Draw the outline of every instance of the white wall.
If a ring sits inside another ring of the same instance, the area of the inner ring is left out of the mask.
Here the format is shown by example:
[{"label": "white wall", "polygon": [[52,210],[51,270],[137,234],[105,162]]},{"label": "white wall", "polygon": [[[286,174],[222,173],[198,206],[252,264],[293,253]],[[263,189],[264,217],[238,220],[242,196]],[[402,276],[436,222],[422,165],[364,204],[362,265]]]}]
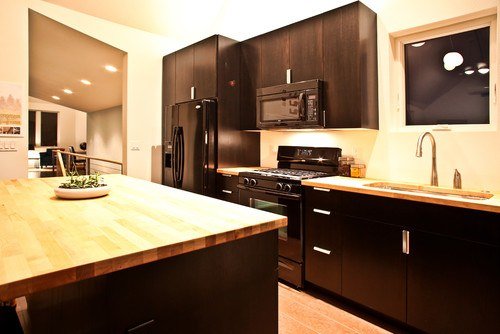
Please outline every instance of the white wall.
[{"label": "white wall", "polygon": [[79,144],[86,141],[87,115],[86,113],[78,110],[69,108],[49,102],[39,99],[33,97],[29,97],[29,109],[32,110],[41,111],[58,112],[58,140],[57,147],[63,147],[74,146],[78,151]]},{"label": "white wall", "polygon": [[[421,132],[398,132],[391,128],[395,112],[394,99],[398,88],[391,81],[391,76],[394,72],[390,35],[396,32],[451,19],[484,10],[498,7],[498,0],[464,0],[460,1],[448,0],[433,1],[393,0],[380,1],[368,0],[367,4],[378,13],[379,113],[380,131],[326,131],[305,133],[261,132],[261,165],[274,166],[276,158],[276,146],[280,144],[300,145],[333,146],[341,147],[346,155],[355,155],[363,163],[367,164],[367,177],[409,182],[430,183],[431,155],[430,144],[425,140],[422,159],[415,157],[417,139]],[[440,186],[452,186],[453,174],[455,167],[462,173],[462,184],[464,188],[500,191],[500,154],[498,154],[500,143],[500,125],[497,130],[488,132],[433,132],[437,143],[437,166]],[[500,113],[498,103],[493,107]],[[498,74],[498,63],[495,67]]]},{"label": "white wall", "polygon": [[[121,162],[122,162],[122,106],[118,106],[109,109],[88,113],[87,118],[87,155],[94,157]],[[121,171],[115,169],[119,166],[115,164],[109,164],[97,161],[91,164],[91,169],[95,168],[108,173],[118,173]]]},{"label": "white wall", "polygon": [[22,99],[23,121],[23,125],[21,131],[23,138],[7,138],[1,137],[0,140],[11,141],[15,142],[17,152],[0,152],[0,179],[13,178],[26,178],[28,166],[27,152],[28,144],[28,112],[27,114],[28,99],[28,13],[26,9],[26,0],[0,0],[0,43],[1,47],[0,56],[0,81],[10,82],[23,85],[24,91]]},{"label": "white wall", "polygon": [[[153,167],[151,163],[152,148],[161,143],[161,94],[162,56],[178,48],[178,44],[170,39],[73,11],[39,0],[28,0],[28,7],[50,18],[115,47],[127,52],[125,67],[128,71],[124,77],[126,90],[123,103],[124,113],[126,140],[124,144],[126,151],[123,156],[128,175],[145,179],[151,179],[151,171]],[[140,147],[138,151],[131,151],[131,145]]]},{"label": "white wall", "polygon": [[[23,102],[25,121],[23,132],[26,134],[24,139],[12,139],[17,142],[18,152],[0,153],[0,178],[23,177],[27,175],[27,104],[28,76],[28,8],[126,52],[124,68],[128,70],[124,75],[124,98],[123,104],[124,112],[124,152],[123,157],[128,175],[150,180],[155,169],[161,166],[152,166],[152,160],[159,161],[160,152],[157,148],[161,143],[161,93],[162,57],[179,47],[179,43],[170,39],[76,12],[39,0],[1,0],[0,5],[0,33],[2,45],[2,53],[0,65],[0,80],[20,83],[24,85],[26,92]],[[131,151],[131,146],[138,146],[139,150]],[[82,139],[84,132],[77,132]]]}]

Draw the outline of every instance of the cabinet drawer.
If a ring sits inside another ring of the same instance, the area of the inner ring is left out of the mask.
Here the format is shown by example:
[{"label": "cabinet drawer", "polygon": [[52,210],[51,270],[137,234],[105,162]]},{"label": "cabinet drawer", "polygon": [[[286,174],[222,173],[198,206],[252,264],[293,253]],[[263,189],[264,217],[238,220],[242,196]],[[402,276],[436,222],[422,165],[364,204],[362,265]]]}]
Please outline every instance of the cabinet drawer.
[{"label": "cabinet drawer", "polygon": [[319,209],[330,211],[333,211],[337,206],[338,193],[332,190],[324,188],[316,187],[305,187],[305,199],[306,207],[313,207]]},{"label": "cabinet drawer", "polygon": [[238,182],[238,176],[227,174],[217,174],[217,198],[234,203],[238,203],[238,190],[237,186]]},{"label": "cabinet drawer", "polygon": [[339,294],[341,293],[341,234],[340,225],[336,220],[334,213],[330,210],[316,208],[315,205],[308,205],[306,210],[305,223],[305,280],[332,292]]}]

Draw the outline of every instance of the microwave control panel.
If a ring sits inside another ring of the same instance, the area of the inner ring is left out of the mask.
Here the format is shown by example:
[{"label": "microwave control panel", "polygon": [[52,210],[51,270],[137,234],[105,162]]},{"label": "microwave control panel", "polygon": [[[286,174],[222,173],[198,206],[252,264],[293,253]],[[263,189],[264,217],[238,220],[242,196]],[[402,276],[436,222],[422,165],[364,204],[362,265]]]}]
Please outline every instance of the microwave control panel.
[{"label": "microwave control panel", "polygon": [[317,94],[308,94],[307,97],[307,115],[306,117],[308,121],[316,121],[318,118],[318,103]]}]

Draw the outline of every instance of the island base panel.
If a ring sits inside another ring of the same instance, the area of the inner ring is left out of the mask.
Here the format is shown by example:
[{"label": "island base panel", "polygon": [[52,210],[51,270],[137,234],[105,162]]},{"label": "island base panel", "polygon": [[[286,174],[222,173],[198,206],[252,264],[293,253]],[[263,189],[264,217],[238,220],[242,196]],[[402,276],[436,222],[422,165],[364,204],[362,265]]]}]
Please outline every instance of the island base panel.
[{"label": "island base panel", "polygon": [[33,294],[27,297],[30,328],[32,333],[220,333],[278,333],[278,311],[277,268],[278,258],[277,231],[272,231],[201,250],[177,256]]}]

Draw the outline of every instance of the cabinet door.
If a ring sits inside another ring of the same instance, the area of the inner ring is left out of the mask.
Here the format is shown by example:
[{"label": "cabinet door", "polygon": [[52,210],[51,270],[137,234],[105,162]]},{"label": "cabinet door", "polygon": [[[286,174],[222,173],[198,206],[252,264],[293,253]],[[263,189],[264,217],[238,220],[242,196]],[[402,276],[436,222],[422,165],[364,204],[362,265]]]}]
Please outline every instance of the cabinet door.
[{"label": "cabinet door", "polygon": [[417,231],[410,234],[410,253],[408,257],[407,323],[429,333],[500,333],[500,286],[498,280],[500,276],[500,255],[498,247]]},{"label": "cabinet door", "polygon": [[175,53],[173,53],[168,55],[163,58],[163,67],[162,86],[163,90],[162,94],[162,98],[163,102],[162,103],[163,107],[175,104]]},{"label": "cabinet door", "polygon": [[332,205],[331,194],[308,189],[306,194],[305,235],[305,280],[334,293],[341,294],[341,225],[337,218],[337,213]]},{"label": "cabinet door", "polygon": [[240,73],[241,77],[240,90],[240,106],[241,128],[243,130],[252,130],[256,129],[256,89],[262,87],[261,82],[261,38],[258,37],[245,41],[241,43]]},{"label": "cabinet door", "polygon": [[272,86],[286,83],[286,70],[289,69],[289,34],[287,29],[283,28],[282,29],[276,30],[261,36],[261,71],[262,87]]},{"label": "cabinet door", "polygon": [[216,75],[217,61],[217,36],[213,36],[202,41],[194,45],[194,68],[193,79],[195,90],[195,99],[209,98],[217,96],[216,87],[217,79]]},{"label": "cabinet door", "polygon": [[238,204],[239,199],[238,196],[238,190],[237,186],[238,182],[238,176],[227,174],[222,174],[218,173],[217,176],[217,193],[216,197],[219,199]]},{"label": "cabinet door", "polygon": [[191,87],[194,85],[193,76],[194,48],[195,47],[191,46],[180,50],[176,52],[175,79],[176,77],[175,91],[176,103],[183,102],[187,101],[191,99]]},{"label": "cabinet door", "polygon": [[400,227],[348,216],[342,216],[342,295],[365,306],[401,321],[406,321],[406,256],[402,251],[402,231]]},{"label": "cabinet door", "polygon": [[357,107],[360,100],[358,46],[359,41],[357,25],[359,24],[356,7],[350,6],[345,6],[338,10],[333,11],[325,15],[323,21],[324,65],[324,76],[325,84],[324,95],[325,107],[327,118],[327,127],[360,127],[360,113]]},{"label": "cabinet door", "polygon": [[376,14],[360,2],[355,2],[336,10],[326,13],[323,18],[324,72],[324,98],[326,114],[326,126],[332,128],[353,128],[360,127],[378,129],[377,48],[377,33]]},{"label": "cabinet door", "polygon": [[290,50],[290,67],[292,70],[292,81],[295,82],[314,79],[323,79],[323,58],[322,17],[315,17],[290,26],[289,30]]}]

